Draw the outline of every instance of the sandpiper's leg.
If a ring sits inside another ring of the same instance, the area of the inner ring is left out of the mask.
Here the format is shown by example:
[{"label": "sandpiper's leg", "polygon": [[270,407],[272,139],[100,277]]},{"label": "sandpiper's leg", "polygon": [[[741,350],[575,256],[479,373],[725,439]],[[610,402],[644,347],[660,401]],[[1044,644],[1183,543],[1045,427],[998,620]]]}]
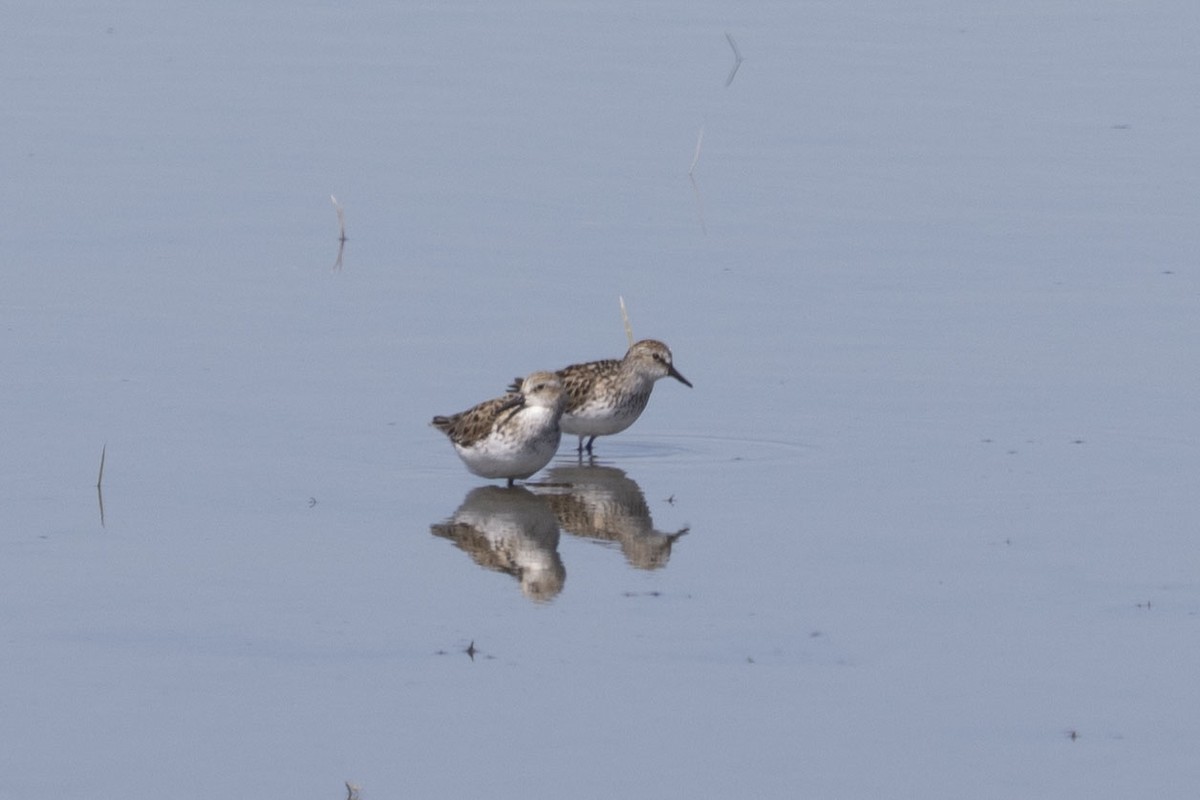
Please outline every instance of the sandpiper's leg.
[{"label": "sandpiper's leg", "polygon": [[586,451],[590,456],[593,452],[593,444],[597,436],[591,436],[587,443],[586,447]]},{"label": "sandpiper's leg", "polygon": [[578,439],[578,443],[577,452],[581,457],[584,450],[584,443],[585,435],[579,435]]},{"label": "sandpiper's leg", "polygon": [[507,479],[507,487],[511,489],[514,485],[514,479],[511,477]]}]

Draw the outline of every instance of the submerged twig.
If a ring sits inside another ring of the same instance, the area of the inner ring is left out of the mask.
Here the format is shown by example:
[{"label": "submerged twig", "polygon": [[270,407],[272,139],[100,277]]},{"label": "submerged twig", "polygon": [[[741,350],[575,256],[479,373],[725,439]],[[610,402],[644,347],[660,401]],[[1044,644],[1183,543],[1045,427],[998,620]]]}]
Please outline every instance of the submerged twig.
[{"label": "submerged twig", "polygon": [[344,208],[333,194],[330,198],[335,210],[337,216],[339,228],[339,241],[343,242],[347,241],[344,213]]},{"label": "submerged twig", "polygon": [[704,132],[704,126],[702,125],[699,130],[693,158],[688,171],[689,176],[692,175],[698,162],[700,156]]},{"label": "submerged twig", "polygon": [[619,296],[619,302],[624,326],[630,348],[634,343],[634,338],[630,321],[623,296]]},{"label": "submerged twig", "polygon": [[102,452],[100,461],[98,477],[96,485],[101,526],[105,528],[105,516],[102,491],[102,482],[106,456],[106,442],[102,448]]},{"label": "submerged twig", "polygon": [[345,244],[348,240],[346,234],[344,211],[343,207],[334,195],[329,195],[337,216],[339,229],[339,247],[333,270],[336,272],[341,271],[342,267]]},{"label": "submerged twig", "polygon": [[735,62],[729,74],[725,83],[726,88],[731,84],[740,66],[744,59],[739,50],[734,39],[730,33],[727,31],[725,35],[735,57]]},{"label": "submerged twig", "polygon": [[96,485],[98,489],[101,487],[102,483],[104,469],[106,456],[106,442],[102,447],[102,452],[100,460],[98,478]]}]

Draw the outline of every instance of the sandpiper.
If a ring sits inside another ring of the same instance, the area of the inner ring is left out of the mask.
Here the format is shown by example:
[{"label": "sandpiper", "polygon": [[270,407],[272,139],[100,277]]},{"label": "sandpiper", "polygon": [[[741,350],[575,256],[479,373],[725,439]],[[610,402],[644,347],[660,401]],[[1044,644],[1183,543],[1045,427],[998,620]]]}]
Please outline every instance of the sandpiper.
[{"label": "sandpiper", "polygon": [[[622,359],[608,359],[571,365],[557,371],[567,394],[566,408],[560,423],[563,432],[579,437],[578,452],[591,454],[597,436],[617,434],[634,423],[646,407],[655,382],[664,377],[670,376],[691,388],[691,383],[673,367],[671,350],[661,341],[648,339],[635,342]],[[519,378],[510,389],[522,384]]]},{"label": "sandpiper", "polygon": [[554,457],[561,439],[560,420],[564,411],[566,398],[563,382],[554,372],[534,372],[524,379],[520,385],[502,397],[486,401],[458,414],[433,417],[432,425],[447,435],[470,472],[487,479],[504,478],[511,487],[515,479],[526,479],[541,469]]}]

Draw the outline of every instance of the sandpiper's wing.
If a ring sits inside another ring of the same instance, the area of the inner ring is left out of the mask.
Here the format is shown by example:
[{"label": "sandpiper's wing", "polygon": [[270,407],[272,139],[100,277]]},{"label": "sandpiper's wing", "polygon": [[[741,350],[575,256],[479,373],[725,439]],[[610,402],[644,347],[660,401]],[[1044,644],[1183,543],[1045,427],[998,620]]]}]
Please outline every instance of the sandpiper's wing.
[{"label": "sandpiper's wing", "polygon": [[567,395],[566,413],[571,413],[585,404],[593,388],[618,371],[622,362],[616,358],[594,361],[570,365],[558,371]]},{"label": "sandpiper's wing", "polygon": [[465,411],[449,416],[436,416],[432,421],[433,426],[445,433],[455,443],[462,446],[470,446],[489,435],[496,423],[505,412],[520,404],[522,396],[516,393],[509,393],[501,397],[483,402]]}]

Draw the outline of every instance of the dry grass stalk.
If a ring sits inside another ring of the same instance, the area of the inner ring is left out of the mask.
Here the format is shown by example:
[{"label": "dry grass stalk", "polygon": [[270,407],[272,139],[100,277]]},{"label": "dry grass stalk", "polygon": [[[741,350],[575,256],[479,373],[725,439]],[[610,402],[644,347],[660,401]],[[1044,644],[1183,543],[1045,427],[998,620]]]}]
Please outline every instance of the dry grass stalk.
[{"label": "dry grass stalk", "polygon": [[627,311],[623,296],[619,296],[619,302],[624,326],[627,337],[628,343],[631,348],[634,343],[634,338],[631,323]]}]

